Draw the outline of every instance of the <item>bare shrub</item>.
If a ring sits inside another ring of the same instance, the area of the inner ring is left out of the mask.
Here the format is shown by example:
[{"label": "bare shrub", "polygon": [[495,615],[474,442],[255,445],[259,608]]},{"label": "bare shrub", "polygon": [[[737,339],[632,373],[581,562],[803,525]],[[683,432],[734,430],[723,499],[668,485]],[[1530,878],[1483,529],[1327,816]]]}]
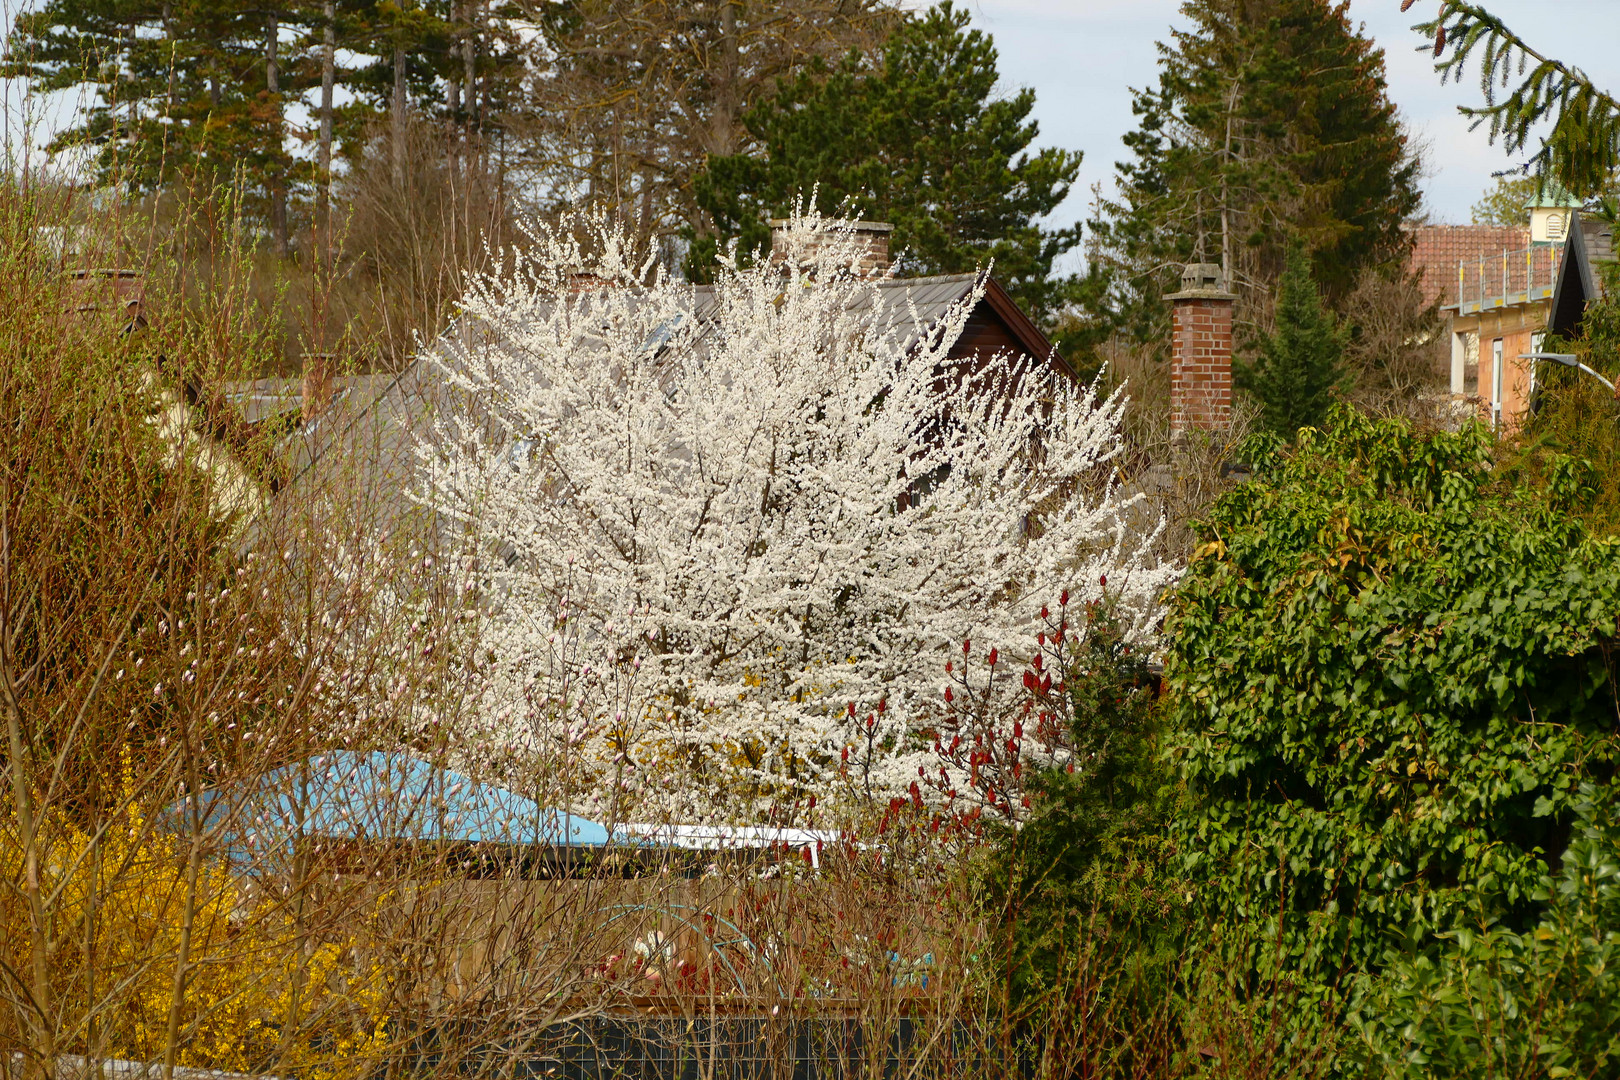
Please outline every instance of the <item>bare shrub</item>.
[{"label": "bare shrub", "polygon": [[[451,306],[462,296],[471,277],[493,268],[503,246],[519,239],[511,223],[510,195],[487,161],[461,147],[456,133],[414,115],[404,126],[403,151],[397,150],[395,127],[379,128],[334,188],[334,235],[337,246],[333,285],[340,319],[327,318],[325,331],[317,324],[312,333],[318,351],[329,351],[341,326],[376,350],[375,363],[394,370],[413,357],[420,339],[432,339],[444,328]],[[402,152],[403,170],[395,167]]]},{"label": "bare shrub", "polygon": [[1449,352],[1442,320],[1434,303],[1427,301],[1417,277],[1364,269],[1342,307],[1352,332],[1345,353],[1355,375],[1349,399],[1374,415],[1396,415],[1418,418],[1430,415],[1425,400],[1447,387]]}]

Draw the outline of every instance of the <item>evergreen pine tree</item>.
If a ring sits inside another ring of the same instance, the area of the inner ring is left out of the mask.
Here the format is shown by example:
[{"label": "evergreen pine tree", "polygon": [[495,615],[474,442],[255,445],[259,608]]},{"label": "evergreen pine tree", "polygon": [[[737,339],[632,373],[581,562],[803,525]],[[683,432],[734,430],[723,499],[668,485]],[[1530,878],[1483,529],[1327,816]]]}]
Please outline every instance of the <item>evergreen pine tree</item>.
[{"label": "evergreen pine tree", "polygon": [[1275,331],[1261,346],[1255,363],[1235,365],[1235,385],[1253,395],[1261,406],[1261,423],[1268,429],[1290,440],[1301,427],[1320,425],[1333,401],[1335,390],[1344,382],[1343,351],[1346,338],[1325,306],[1302,247],[1296,243],[1287,250],[1286,266],[1280,281]]},{"label": "evergreen pine tree", "polygon": [[266,49],[272,16],[287,26],[292,19],[275,5],[246,7],[226,0],[198,0],[183,5],[146,0],[49,0],[18,12],[6,45],[8,59],[0,68],[7,77],[25,77],[36,94],[79,88],[91,89],[88,102],[45,149],[50,152],[83,147],[100,181],[119,183],[134,191],[153,190],[179,174],[201,177],[205,183],[228,178],[239,163],[249,165],[257,174],[279,176],[288,163],[282,147],[286,133],[282,103],[295,86],[296,48],[284,41],[277,53],[280,88],[273,96],[267,84]]},{"label": "evergreen pine tree", "polygon": [[994,261],[997,278],[1036,317],[1055,312],[1065,286],[1050,275],[1054,259],[1079,243],[1079,225],[1049,230],[1038,223],[1065,199],[1080,167],[1080,153],[1056,149],[1029,151],[1038,129],[1032,120],[1033,90],[997,97],[997,52],[990,36],[969,28],[969,12],[947,2],[906,19],[875,56],[853,53],[834,69],[812,65],[749,113],[745,122],[761,149],[758,153],[714,158],[697,181],[698,204],[712,216],[714,233],[694,239],[688,271],[700,278],[710,272],[717,247],[736,237],[746,255],[759,252],[769,243],[768,219],[786,216],[796,198],[815,192],[822,213],[846,213],[893,222],[892,249],[903,256],[897,268],[906,274],[961,273]]},{"label": "evergreen pine tree", "polygon": [[1289,236],[1301,239],[1330,305],[1343,301],[1364,269],[1399,263],[1409,245],[1402,224],[1419,206],[1418,163],[1387,94],[1383,55],[1350,19],[1346,0],[1186,0],[1181,13],[1190,25],[1161,46],[1159,82],[1136,95],[1137,129],[1125,138],[1131,157],[1118,166],[1120,197],[1102,203],[1092,226],[1091,261],[1109,285],[1101,310],[1090,312],[1143,343],[1168,340],[1168,310],[1161,297],[1176,287],[1179,267],[1189,261],[1221,262],[1239,298],[1238,325],[1255,327],[1283,269]]}]

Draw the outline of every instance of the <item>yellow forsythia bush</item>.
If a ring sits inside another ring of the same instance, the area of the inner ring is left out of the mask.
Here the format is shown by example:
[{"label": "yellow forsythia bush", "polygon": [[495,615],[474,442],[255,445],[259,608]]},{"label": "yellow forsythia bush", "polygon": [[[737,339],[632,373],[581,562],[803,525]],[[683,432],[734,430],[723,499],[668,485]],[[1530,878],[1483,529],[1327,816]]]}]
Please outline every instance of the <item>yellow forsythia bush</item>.
[{"label": "yellow forsythia bush", "polygon": [[[189,890],[185,842],[148,828],[132,810],[113,822],[96,845],[83,829],[57,815],[47,820],[41,836],[39,861],[51,974],[51,1009],[57,1020],[61,1051],[140,1061],[161,1061],[167,1044],[175,979],[187,907],[193,914],[176,1043],[180,1065],[325,1080],[359,1076],[386,1046],[388,987],[384,972],[362,945],[367,926],[341,934],[308,932],[312,913],[261,888],[222,860],[204,861],[195,888]],[[21,889],[9,889],[0,899],[0,950],[14,973],[31,972],[32,929],[29,906]],[[24,849],[14,816],[0,819],[0,875],[19,884],[25,880]]]}]

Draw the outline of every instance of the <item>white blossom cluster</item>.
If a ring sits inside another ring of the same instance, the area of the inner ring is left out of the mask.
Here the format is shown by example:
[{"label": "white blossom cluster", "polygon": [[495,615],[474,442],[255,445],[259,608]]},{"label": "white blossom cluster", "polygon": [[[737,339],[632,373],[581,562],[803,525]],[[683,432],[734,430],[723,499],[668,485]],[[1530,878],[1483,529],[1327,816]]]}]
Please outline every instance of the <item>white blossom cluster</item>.
[{"label": "white blossom cluster", "polygon": [[[807,213],[792,219],[777,247],[792,257],[747,268],[723,266],[710,290],[675,282],[632,254],[626,233],[592,218],[535,230],[513,273],[478,280],[464,297],[462,325],[434,353],[459,402],[420,445],[424,501],[466,529],[483,581],[481,653],[490,666],[482,726],[509,750],[567,745],[598,756],[615,786],[640,782],[693,805],[740,794],[759,802],[836,793],[845,748],[872,740],[856,730],[883,700],[878,789],[903,794],[922,764],[938,769],[924,730],[944,688],[943,662],[969,638],[1013,658],[1032,651],[1038,611],[1065,589],[1080,603],[1106,596],[1137,637],[1151,636],[1172,570],[1153,557],[1135,499],[1122,495],[1115,473],[1124,397],[1099,395],[1044,362],[948,359],[983,284],[934,325],[886,307],[891,290],[860,271],[852,224]],[[570,691],[595,675],[616,687],[596,704]]]}]

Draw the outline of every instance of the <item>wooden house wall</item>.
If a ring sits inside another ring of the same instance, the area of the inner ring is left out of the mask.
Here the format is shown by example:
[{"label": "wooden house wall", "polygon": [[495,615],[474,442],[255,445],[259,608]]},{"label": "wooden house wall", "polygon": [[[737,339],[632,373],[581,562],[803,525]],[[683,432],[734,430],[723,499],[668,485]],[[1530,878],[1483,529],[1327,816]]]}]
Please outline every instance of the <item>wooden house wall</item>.
[{"label": "wooden house wall", "polygon": [[1027,354],[1024,345],[1017,340],[1005,323],[986,303],[981,302],[975,309],[968,320],[961,335],[949,353],[950,359],[987,358],[998,353]]}]

